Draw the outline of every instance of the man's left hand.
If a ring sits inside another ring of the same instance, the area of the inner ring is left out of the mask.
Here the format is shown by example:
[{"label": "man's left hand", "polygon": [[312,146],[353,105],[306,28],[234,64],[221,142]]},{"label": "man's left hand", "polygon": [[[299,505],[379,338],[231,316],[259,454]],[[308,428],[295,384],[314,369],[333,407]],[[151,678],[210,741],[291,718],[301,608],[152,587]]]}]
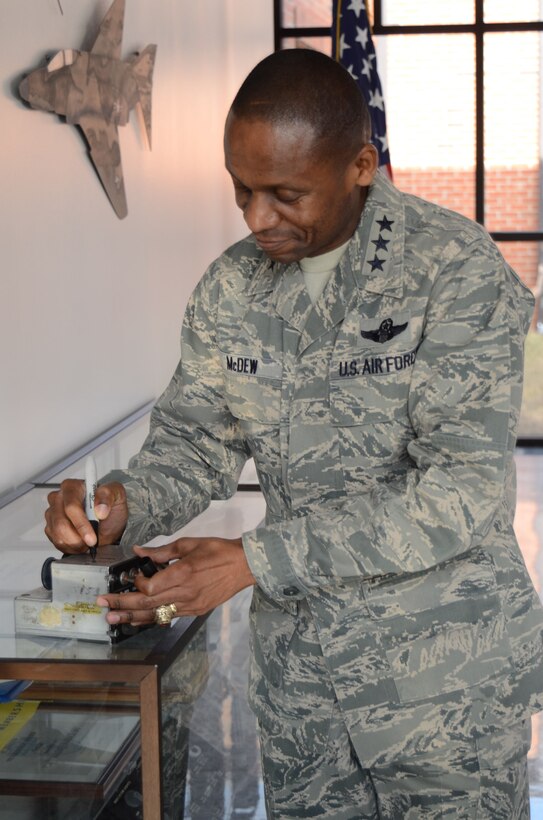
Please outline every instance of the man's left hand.
[{"label": "man's left hand", "polygon": [[242,589],[256,583],[246,560],[241,539],[205,538],[186,538],[180,538],[162,547],[152,548],[133,547],[139,557],[148,557],[157,564],[173,563],[149,578],[141,574],[136,577],[135,584],[138,591],[119,594],[100,595],[97,599],[98,606],[110,607],[106,619],[111,624],[128,623],[139,625],[153,622],[156,608],[162,605],[174,604],[177,610],[176,615],[202,615],[229,599]]}]

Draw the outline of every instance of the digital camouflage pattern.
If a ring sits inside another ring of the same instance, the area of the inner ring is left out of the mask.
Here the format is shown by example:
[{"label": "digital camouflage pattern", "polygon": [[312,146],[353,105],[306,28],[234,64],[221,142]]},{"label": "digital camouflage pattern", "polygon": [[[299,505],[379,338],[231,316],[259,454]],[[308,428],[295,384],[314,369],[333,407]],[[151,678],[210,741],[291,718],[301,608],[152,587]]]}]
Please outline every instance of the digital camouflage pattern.
[{"label": "digital camouflage pattern", "polygon": [[[257,585],[251,610],[254,652],[249,698],[261,724],[269,730],[286,718],[309,744],[313,729],[337,702],[362,767],[386,769],[402,757],[440,759],[442,737],[456,737],[465,723],[478,747],[492,746],[493,766],[501,769],[507,743],[493,748],[489,732],[543,706],[543,610],[528,576],[513,531],[515,487],[513,454],[522,393],[523,347],[534,301],[481,227],[463,217],[399,191],[378,172],[357,229],[335,273],[313,307],[298,264],[273,264],[249,237],[233,246],[208,269],[188,304],[182,335],[182,361],[154,410],[149,437],[127,472],[109,474],[126,485],[131,516],[122,543],[144,543],[159,533],[174,533],[215,499],[233,494],[245,459],[253,456],[267,505],[266,522],[242,538]],[[306,630],[314,628],[318,650],[309,664],[299,648]]]},{"label": "digital camouflage pattern", "polygon": [[[262,721],[261,736],[264,781],[267,795],[268,816],[275,819],[323,818],[337,820],[418,820],[422,817],[456,820],[526,820],[529,816],[529,799],[526,755],[530,745],[530,722],[520,709],[504,710],[497,705],[485,704],[485,731],[481,734],[482,702],[458,693],[432,703],[427,700],[404,706],[402,722],[388,734],[395,737],[368,771],[361,769],[330,681],[314,622],[303,602],[287,665],[283,673],[283,691],[291,713],[282,706],[283,716]],[[376,709],[374,725],[367,727],[369,744],[376,722],[395,716]],[[320,673],[321,693],[315,691],[314,679]]]}]

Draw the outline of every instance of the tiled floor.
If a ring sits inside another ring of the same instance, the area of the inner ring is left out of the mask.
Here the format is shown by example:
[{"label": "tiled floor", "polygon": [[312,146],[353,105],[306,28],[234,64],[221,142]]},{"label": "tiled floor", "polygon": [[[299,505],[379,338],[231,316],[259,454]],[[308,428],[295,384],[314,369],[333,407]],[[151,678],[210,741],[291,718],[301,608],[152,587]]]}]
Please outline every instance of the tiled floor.
[{"label": "tiled floor", "polygon": [[[254,720],[247,707],[245,695],[248,653],[247,612],[249,596],[244,593],[217,610],[208,622],[207,639],[210,665],[208,686],[194,706],[189,737],[189,789],[186,793],[185,820],[228,820],[232,818],[251,818],[255,820],[265,820],[265,814]],[[515,526],[527,565],[536,587],[541,594],[543,590],[543,452],[525,451],[518,453],[518,504]],[[543,820],[543,724],[537,715],[533,724],[533,742],[529,758],[531,785],[532,820]],[[243,493],[237,515],[257,519],[263,510],[261,497],[257,494]],[[239,519],[233,525],[242,523]]]}]

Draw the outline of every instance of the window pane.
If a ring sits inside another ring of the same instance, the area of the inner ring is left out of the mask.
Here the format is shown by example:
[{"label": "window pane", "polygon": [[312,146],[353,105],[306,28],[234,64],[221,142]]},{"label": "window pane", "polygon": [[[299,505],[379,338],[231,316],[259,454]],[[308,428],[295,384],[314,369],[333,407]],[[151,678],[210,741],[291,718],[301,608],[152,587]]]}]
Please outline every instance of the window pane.
[{"label": "window pane", "polygon": [[382,10],[383,24],[388,25],[468,24],[474,22],[474,0],[457,0],[445,2],[441,0],[416,0],[382,0]]},{"label": "window pane", "polygon": [[330,27],[332,24],[332,0],[283,0],[282,7],[282,25],[285,27],[310,27],[323,26]]},{"label": "window pane", "polygon": [[388,135],[394,179],[399,188],[451,208],[473,219],[475,212],[475,114],[474,37],[466,34],[402,35],[377,39],[378,61],[386,107]]},{"label": "window pane", "polygon": [[540,229],[540,143],[541,139],[540,116],[541,86],[541,34],[536,32],[499,33],[485,35],[485,224],[489,230],[513,231],[518,230],[530,231]]},{"label": "window pane", "polygon": [[302,48],[308,48],[323,52],[326,56],[331,56],[332,50],[332,42],[331,37],[297,37],[299,38],[290,37],[281,39],[281,49]]},{"label": "window pane", "polygon": [[[530,288],[534,293],[537,289],[538,283],[539,270],[543,257],[543,244],[535,242],[496,242],[505,259],[515,271],[526,286]],[[543,316],[537,316],[538,319],[543,320]],[[543,332],[543,325],[541,329]]]},{"label": "window pane", "polygon": [[532,329],[528,335],[525,348],[525,377],[522,407],[519,430],[519,438],[543,438],[543,334]]},{"label": "window pane", "polygon": [[484,0],[484,16],[485,22],[514,22],[529,21],[527,22],[540,21],[543,19],[542,8],[540,0],[515,0],[514,3],[509,0]]},{"label": "window pane", "polygon": [[500,242],[498,244],[503,255],[522,280],[538,297],[532,325],[525,348],[525,381],[519,435],[524,438],[543,438],[543,295],[542,291],[543,279],[543,243],[529,242]]}]

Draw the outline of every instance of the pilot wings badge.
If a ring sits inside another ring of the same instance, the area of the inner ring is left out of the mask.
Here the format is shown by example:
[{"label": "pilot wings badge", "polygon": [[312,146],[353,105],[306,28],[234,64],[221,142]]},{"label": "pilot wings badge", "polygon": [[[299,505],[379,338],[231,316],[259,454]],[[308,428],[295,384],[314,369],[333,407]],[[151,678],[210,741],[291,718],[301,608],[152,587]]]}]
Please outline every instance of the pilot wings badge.
[{"label": "pilot wings badge", "polygon": [[386,318],[381,323],[377,329],[371,330],[361,330],[360,333],[363,338],[379,343],[384,343],[389,341],[406,330],[408,323],[406,322],[402,324],[394,325],[392,318]]},{"label": "pilot wings badge", "polygon": [[117,216],[122,219],[127,215],[127,204],[124,184],[118,133],[118,126],[127,124],[131,109],[138,107],[142,115],[149,148],[151,147],[151,107],[152,79],[157,45],[149,45],[140,53],[121,61],[121,50],[126,0],[114,0],[101,24],[95,41],[89,53],[69,48],[57,52],[44,68],[36,69],[23,79],[19,86],[19,94],[32,108],[53,112],[66,117],[66,123],[80,126],[90,147],[90,156]]}]

